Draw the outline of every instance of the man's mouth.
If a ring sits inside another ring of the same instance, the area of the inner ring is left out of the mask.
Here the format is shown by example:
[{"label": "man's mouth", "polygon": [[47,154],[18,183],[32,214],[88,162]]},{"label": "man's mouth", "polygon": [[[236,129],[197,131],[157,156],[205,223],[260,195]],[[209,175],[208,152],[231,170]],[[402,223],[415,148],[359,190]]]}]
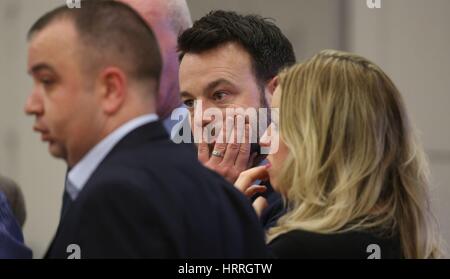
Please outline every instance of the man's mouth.
[{"label": "man's mouth", "polygon": [[47,134],[41,134],[41,140],[44,142],[50,142],[51,144],[52,140],[51,137]]},{"label": "man's mouth", "polygon": [[52,140],[52,139],[48,130],[48,129],[43,128],[37,125],[36,124],[33,128],[33,130],[41,135],[41,140],[45,142],[51,142]]}]

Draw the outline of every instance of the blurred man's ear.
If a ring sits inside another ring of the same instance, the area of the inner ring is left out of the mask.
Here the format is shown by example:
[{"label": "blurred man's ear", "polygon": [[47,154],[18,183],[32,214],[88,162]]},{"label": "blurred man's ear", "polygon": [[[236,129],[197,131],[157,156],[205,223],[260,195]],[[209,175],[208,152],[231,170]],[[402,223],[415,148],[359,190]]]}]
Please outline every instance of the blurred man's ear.
[{"label": "blurred man's ear", "polygon": [[127,80],[126,76],[124,72],[118,68],[114,67],[108,67],[103,70],[100,74],[99,79],[99,87],[101,107],[106,114],[115,114],[123,104],[126,96],[127,90]]}]

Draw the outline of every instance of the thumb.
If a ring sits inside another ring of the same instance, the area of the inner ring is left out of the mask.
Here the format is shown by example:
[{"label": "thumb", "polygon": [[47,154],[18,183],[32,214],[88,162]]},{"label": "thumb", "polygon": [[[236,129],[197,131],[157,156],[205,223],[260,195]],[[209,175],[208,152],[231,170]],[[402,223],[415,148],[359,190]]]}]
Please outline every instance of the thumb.
[{"label": "thumb", "polygon": [[253,185],[246,189],[244,193],[247,197],[251,198],[253,196],[258,193],[264,193],[267,189],[267,187],[262,185]]},{"label": "thumb", "polygon": [[258,197],[253,203],[253,207],[258,217],[260,217],[262,213],[262,212],[268,205],[267,200],[263,197]]}]

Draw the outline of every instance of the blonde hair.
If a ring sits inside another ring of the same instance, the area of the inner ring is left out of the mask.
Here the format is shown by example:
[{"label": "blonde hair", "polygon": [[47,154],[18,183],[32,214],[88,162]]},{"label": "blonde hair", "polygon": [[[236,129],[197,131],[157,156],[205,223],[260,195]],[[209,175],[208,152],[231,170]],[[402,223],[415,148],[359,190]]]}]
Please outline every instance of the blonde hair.
[{"label": "blonde hair", "polygon": [[439,256],[439,239],[434,218],[431,212],[428,196],[429,179],[427,161],[422,147],[415,135],[408,119],[401,95],[391,80],[379,67],[362,57],[348,53],[326,49],[304,63],[293,66],[279,75],[279,83],[281,87],[280,120],[280,135],[290,151],[281,171],[278,188],[287,203],[288,211],[267,234],[269,242],[278,236],[292,230],[298,229],[322,233],[339,233],[356,230],[377,231],[388,237],[399,236],[404,258],[434,258]]}]

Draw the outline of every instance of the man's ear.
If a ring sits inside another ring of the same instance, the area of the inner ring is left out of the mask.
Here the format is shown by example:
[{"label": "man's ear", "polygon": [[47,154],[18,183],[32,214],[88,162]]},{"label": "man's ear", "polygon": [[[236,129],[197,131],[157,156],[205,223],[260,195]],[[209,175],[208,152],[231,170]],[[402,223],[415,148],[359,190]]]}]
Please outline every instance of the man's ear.
[{"label": "man's ear", "polygon": [[274,76],[276,77],[272,78],[268,84],[268,89],[270,94],[273,95],[277,86],[278,86],[278,76]]},{"label": "man's ear", "polygon": [[265,96],[269,106],[271,105],[273,95],[277,86],[278,86],[278,76],[276,76],[270,80],[265,87]]},{"label": "man's ear", "polygon": [[127,92],[127,80],[126,76],[124,72],[118,68],[114,67],[105,68],[100,74],[98,80],[100,91],[100,99],[101,106],[103,110],[106,114],[115,114],[120,108],[124,102]]}]

